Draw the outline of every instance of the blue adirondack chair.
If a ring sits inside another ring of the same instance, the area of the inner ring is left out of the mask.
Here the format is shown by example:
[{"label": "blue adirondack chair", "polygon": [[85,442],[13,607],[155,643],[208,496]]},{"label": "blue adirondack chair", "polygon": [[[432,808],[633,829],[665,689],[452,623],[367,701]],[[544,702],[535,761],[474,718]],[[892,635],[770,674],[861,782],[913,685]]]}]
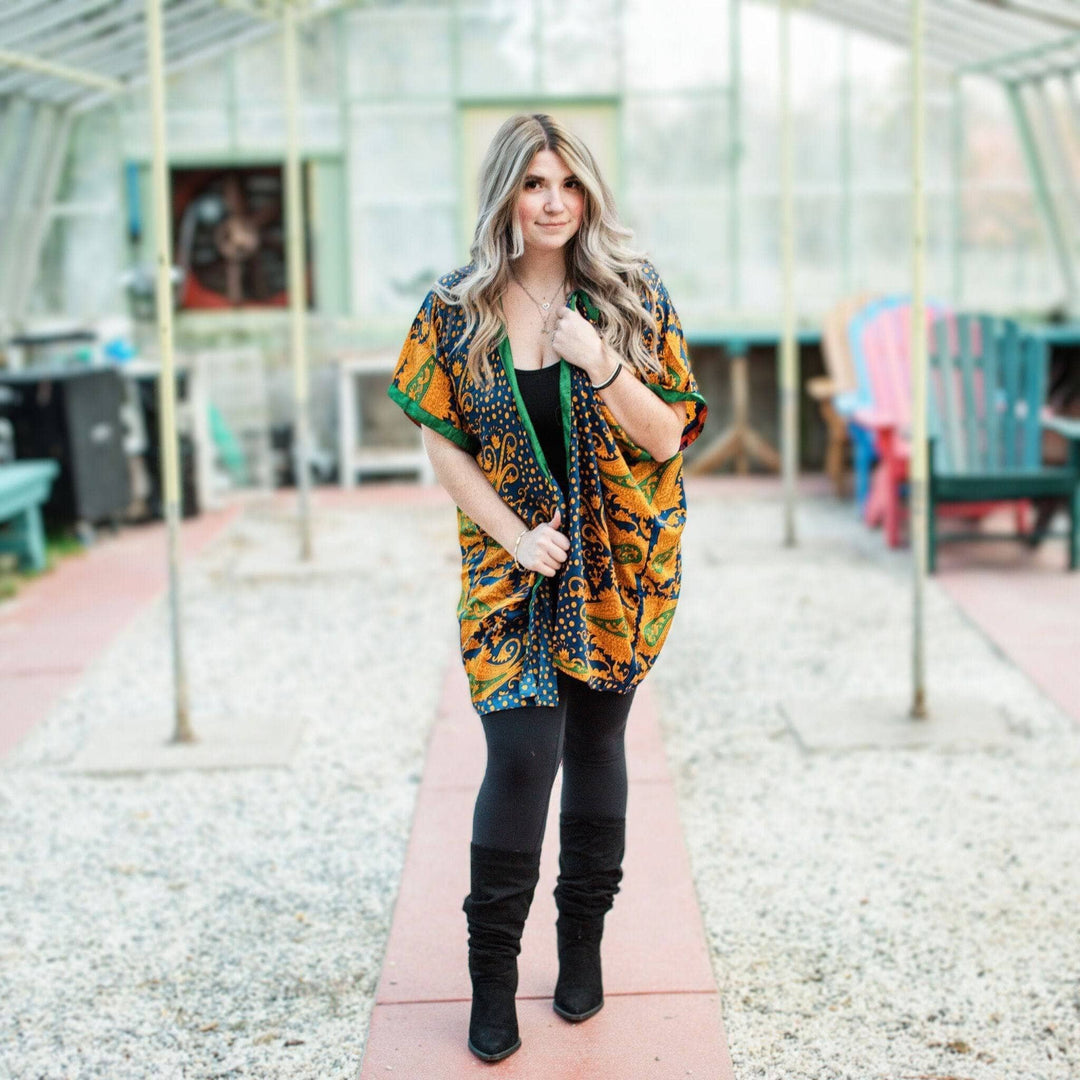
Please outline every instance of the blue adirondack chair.
[{"label": "blue adirondack chair", "polygon": [[[850,349],[857,382],[857,390],[834,400],[834,407],[847,421],[852,440],[855,499],[858,512],[863,517],[870,492],[873,470],[879,459],[876,431],[858,420],[858,414],[873,414],[876,406],[870,369],[870,352],[881,344],[877,339],[879,332],[894,321],[888,316],[900,309],[910,309],[910,296],[902,294],[894,294],[872,301],[853,316],[848,327]],[[927,305],[929,311],[936,313],[945,310],[942,304],[932,302]]]},{"label": "blue adirondack chair", "polygon": [[862,516],[870,488],[870,478],[877,456],[874,433],[855,421],[855,413],[872,409],[864,340],[864,333],[867,326],[879,312],[887,310],[899,302],[900,298],[888,296],[871,301],[851,318],[848,327],[849,348],[856,379],[856,389],[837,395],[834,401],[834,408],[847,423],[852,443],[852,458],[855,502],[858,513]]},{"label": "blue adirondack chair", "polygon": [[[928,408],[929,462],[928,495],[929,538],[928,567],[932,573],[936,563],[935,507],[944,504],[1049,497],[1066,499],[1070,515],[1068,568],[1075,571],[1080,563],[1080,421],[1052,417],[1045,411],[1048,354],[1045,340],[1022,334],[1014,321],[986,315],[957,315],[953,319],[939,318],[934,321],[928,360]],[[1069,460],[1065,466],[1046,466],[1042,460],[1042,430],[1052,429],[1070,440]],[[1026,539],[1022,534],[1010,534],[1007,538]]]}]

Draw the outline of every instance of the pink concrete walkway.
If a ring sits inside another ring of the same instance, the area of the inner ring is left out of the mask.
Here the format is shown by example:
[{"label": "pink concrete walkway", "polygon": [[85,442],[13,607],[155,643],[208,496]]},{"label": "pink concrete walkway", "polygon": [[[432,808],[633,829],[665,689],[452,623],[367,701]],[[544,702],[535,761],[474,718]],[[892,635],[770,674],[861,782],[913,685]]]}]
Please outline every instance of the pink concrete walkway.
[{"label": "pink concrete walkway", "polygon": [[468,850],[473,800],[483,772],[485,753],[481,726],[469,702],[464,675],[456,660],[452,665],[431,740],[363,1066],[362,1080],[399,1076],[429,1080],[452,1080],[490,1070],[489,1075],[550,1080],[607,1077],[724,1080],[732,1075],[715,984],[656,715],[646,684],[637,695],[627,731],[630,792],[624,882],[605,927],[605,1008],[585,1024],[571,1025],[554,1014],[550,1003],[557,972],[553,889],[557,872],[558,790],[553,796],[539,886],[523,940],[518,1001],[523,1048],[501,1063],[486,1066],[466,1049],[470,989],[466,967],[466,930],[461,905],[468,888]]},{"label": "pink concrete walkway", "polygon": [[[164,523],[126,527],[115,537],[106,535],[82,555],[62,559],[54,570],[23,586],[13,600],[0,606],[0,758],[4,757],[35,724],[44,719],[60,697],[76,683],[88,666],[141,610],[167,587],[167,538]],[[185,521],[181,527],[181,558],[193,557],[221,533],[241,511],[238,503],[229,508]]]},{"label": "pink concrete walkway", "polygon": [[[1066,542],[1060,538],[1047,539],[1035,552],[1017,542],[953,542],[939,546],[937,579],[946,592],[995,645],[1074,721],[1080,721],[1080,571],[1068,572]],[[1005,531],[1012,527],[1011,515],[1005,514],[985,527]]]}]

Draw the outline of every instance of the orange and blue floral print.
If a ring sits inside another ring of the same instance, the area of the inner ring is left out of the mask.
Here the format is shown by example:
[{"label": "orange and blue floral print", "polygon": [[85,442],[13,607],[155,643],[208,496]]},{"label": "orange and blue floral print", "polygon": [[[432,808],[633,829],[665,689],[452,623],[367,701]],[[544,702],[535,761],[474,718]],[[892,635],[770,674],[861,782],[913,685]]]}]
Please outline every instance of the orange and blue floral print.
[{"label": "orange and blue floral print", "polygon": [[[482,714],[528,704],[557,705],[557,671],[582,679],[593,689],[626,692],[642,680],[660,652],[674,616],[681,580],[680,539],[686,511],[681,454],[659,463],[626,437],[581,369],[561,364],[560,391],[567,454],[568,490],[563,492],[551,475],[520,396],[507,340],[502,341],[491,384],[473,382],[466,370],[465,314],[445,302],[432,290],[410,328],[388,393],[415,422],[427,425],[472,455],[503,501],[531,528],[550,520],[558,507],[571,548],[560,573],[551,579],[522,568],[503,547],[458,510],[462,588],[458,609],[462,655],[475,708]],[[662,358],[662,370],[643,379],[665,401],[686,403],[683,450],[701,433],[708,409],[691,374],[679,318],[655,269],[647,265],[644,305],[651,309],[655,327],[645,344]],[[595,323],[597,312],[584,293],[574,293],[567,302]],[[451,285],[471,270],[466,266],[441,279]]]}]

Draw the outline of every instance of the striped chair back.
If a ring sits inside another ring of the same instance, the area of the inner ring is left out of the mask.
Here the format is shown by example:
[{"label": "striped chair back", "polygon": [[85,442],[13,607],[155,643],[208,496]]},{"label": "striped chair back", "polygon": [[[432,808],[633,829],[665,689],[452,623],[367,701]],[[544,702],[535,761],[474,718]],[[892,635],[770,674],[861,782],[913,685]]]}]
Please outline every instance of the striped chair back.
[{"label": "striped chair back", "polygon": [[1047,352],[1045,341],[1022,332],[1013,320],[982,314],[961,314],[937,318],[932,326],[928,348],[928,430],[933,440],[934,472],[940,475],[981,475],[1037,469],[1041,464],[1041,416],[1046,394]]},{"label": "striped chair back", "polygon": [[[911,303],[907,296],[893,296],[869,306],[852,325],[852,344],[859,384],[859,407],[873,412],[880,421],[889,423],[904,435],[908,434],[911,416]],[[949,317],[946,309],[940,303],[927,303],[926,308],[926,323],[928,330],[936,317]]]}]

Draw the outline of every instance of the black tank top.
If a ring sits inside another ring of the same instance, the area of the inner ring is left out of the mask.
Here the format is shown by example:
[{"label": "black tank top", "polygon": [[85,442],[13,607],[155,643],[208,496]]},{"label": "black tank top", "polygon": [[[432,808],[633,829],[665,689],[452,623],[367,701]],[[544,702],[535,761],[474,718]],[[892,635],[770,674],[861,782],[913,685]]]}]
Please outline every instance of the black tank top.
[{"label": "black tank top", "polygon": [[565,494],[568,486],[565,440],[561,414],[560,391],[560,378],[563,360],[555,364],[539,369],[516,369],[515,371],[522,399],[528,413],[545,459],[554,478]]}]

